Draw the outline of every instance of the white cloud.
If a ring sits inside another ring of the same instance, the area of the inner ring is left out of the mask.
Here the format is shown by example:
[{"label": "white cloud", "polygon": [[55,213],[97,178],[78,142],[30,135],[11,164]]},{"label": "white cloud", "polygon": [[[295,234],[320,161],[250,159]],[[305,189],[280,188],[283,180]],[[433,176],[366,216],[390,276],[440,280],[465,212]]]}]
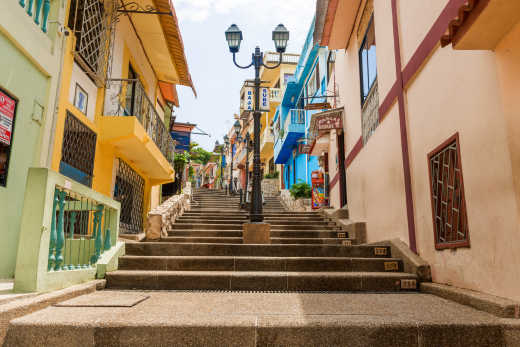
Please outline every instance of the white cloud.
[{"label": "white cloud", "polygon": [[225,15],[235,19],[237,18],[243,22],[238,24],[245,24],[253,26],[266,25],[270,25],[274,28],[273,23],[282,23],[288,28],[291,33],[291,41],[298,46],[294,46],[298,50],[303,43],[313,16],[315,11],[315,0],[202,0],[173,0],[178,16],[184,20],[200,23],[202,23],[212,16],[219,15]]}]

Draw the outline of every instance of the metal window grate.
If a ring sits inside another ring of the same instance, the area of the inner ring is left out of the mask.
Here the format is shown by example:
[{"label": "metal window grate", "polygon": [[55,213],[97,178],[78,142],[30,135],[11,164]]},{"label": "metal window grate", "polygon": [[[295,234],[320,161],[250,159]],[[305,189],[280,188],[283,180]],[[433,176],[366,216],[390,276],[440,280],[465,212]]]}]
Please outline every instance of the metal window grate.
[{"label": "metal window grate", "polygon": [[92,182],[97,135],[89,128],[70,113],[67,112],[64,131],[62,149],[62,154],[60,166],[60,172],[65,175],[79,182],[88,186],[92,186]]},{"label": "metal window grate", "polygon": [[361,117],[362,123],[362,128],[363,144],[366,144],[368,140],[375,131],[379,124],[379,103],[378,84],[376,80],[365,101],[362,108],[362,113]]},{"label": "metal window grate", "polygon": [[435,246],[437,249],[469,246],[469,238],[466,207],[464,195],[463,180],[461,165],[458,135],[455,135],[430,154],[429,155],[430,182],[431,188],[432,213],[434,228]]},{"label": "metal window grate", "polygon": [[95,82],[100,88],[104,82],[110,48],[110,25],[115,20],[110,18],[115,6],[113,1],[85,0],[72,0],[70,8],[71,12],[69,16],[69,25],[73,30],[77,38],[75,50],[75,58],[80,65]]},{"label": "metal window grate", "polygon": [[116,178],[116,182],[114,192],[114,199],[121,203],[120,222],[120,227],[121,233],[134,234],[140,233],[142,231],[143,221],[143,212],[144,186],[145,182],[143,178],[128,165],[123,160],[119,159],[119,163]]}]

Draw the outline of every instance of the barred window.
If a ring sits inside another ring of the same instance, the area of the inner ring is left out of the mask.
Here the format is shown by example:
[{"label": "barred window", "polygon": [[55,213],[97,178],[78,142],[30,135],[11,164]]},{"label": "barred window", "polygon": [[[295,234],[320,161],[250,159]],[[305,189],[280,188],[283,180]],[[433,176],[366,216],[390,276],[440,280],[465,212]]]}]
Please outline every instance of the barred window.
[{"label": "barred window", "polygon": [[59,171],[64,175],[78,182],[90,187],[92,186],[92,182],[97,136],[92,130],[67,111],[65,123],[62,147],[62,154]]},{"label": "barred window", "polygon": [[109,31],[109,26],[110,22],[109,15],[114,10],[110,7],[116,2],[105,2],[97,0],[71,0],[68,25],[72,29],[73,33],[76,37],[76,44],[74,48],[75,59],[81,67],[100,88],[103,85],[106,65],[108,60],[109,48],[108,41],[110,36]]},{"label": "barred window", "polygon": [[461,247],[469,247],[469,235],[463,181],[458,134],[457,133],[428,155],[430,175],[431,198],[434,233],[435,248],[439,249]]},{"label": "barred window", "polygon": [[120,159],[117,171],[114,193],[114,199],[121,203],[120,222],[121,233],[137,234],[142,232],[143,220],[143,212],[144,188],[145,182],[143,178],[126,163]]}]

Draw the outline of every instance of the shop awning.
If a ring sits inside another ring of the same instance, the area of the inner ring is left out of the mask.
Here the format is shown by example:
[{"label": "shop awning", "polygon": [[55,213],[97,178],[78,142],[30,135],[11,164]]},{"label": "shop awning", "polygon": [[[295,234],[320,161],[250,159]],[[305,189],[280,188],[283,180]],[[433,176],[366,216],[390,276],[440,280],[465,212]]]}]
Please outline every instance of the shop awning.
[{"label": "shop awning", "polygon": [[159,86],[161,93],[163,97],[166,101],[171,103],[176,106],[179,107],[179,102],[176,87],[174,84],[162,82],[159,82]]},{"label": "shop awning", "polygon": [[151,14],[128,12],[128,14],[143,46],[147,56],[159,80],[165,83],[188,86],[196,93],[189,71],[181,35],[175,10],[173,5],[170,0],[137,0],[130,2],[129,0],[124,0],[120,10],[131,10],[131,3],[136,3],[142,8],[152,8],[161,14]]},{"label": "shop awning", "polygon": [[332,130],[343,130],[343,116],[344,108],[342,107],[311,115],[310,127],[309,128],[309,141],[311,144],[311,155],[321,155],[322,152],[328,151],[329,141],[328,133]]},{"label": "shop awning", "polygon": [[320,136],[314,140],[310,154],[310,155],[315,156],[320,156],[325,152],[329,152],[330,137],[329,134],[325,134]]}]

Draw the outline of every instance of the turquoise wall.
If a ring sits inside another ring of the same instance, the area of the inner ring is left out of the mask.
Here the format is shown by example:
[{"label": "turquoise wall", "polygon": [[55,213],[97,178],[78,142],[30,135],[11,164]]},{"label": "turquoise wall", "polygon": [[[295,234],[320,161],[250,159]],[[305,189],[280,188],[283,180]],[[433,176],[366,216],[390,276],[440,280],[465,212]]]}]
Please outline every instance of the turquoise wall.
[{"label": "turquoise wall", "polygon": [[0,187],[0,218],[1,222],[0,233],[0,278],[12,278],[14,273],[20,228],[20,222],[23,204],[28,167],[36,166],[39,158],[40,124],[32,119],[35,100],[44,106],[48,96],[49,83],[48,79],[22,52],[17,49],[7,37],[0,33],[0,87],[18,99],[7,183],[7,187]]}]

